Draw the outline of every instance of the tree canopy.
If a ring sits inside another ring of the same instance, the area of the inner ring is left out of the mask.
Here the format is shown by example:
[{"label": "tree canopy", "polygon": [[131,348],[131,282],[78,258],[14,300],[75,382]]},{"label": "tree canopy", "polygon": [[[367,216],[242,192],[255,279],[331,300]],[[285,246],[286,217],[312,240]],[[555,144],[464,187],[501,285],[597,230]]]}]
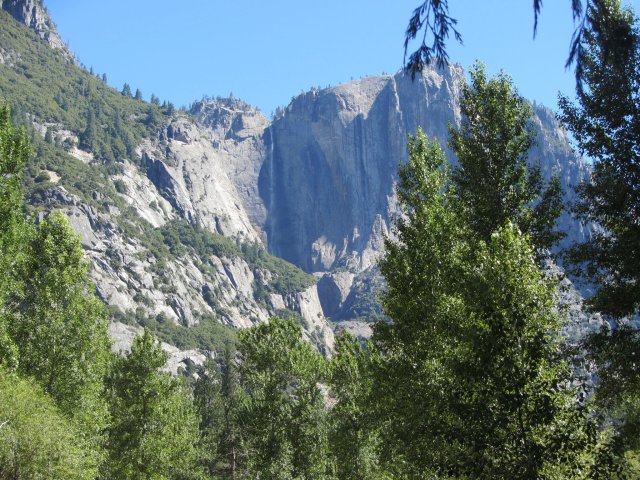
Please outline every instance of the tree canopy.
[{"label": "tree canopy", "polygon": [[599,439],[591,419],[570,384],[570,370],[561,357],[559,335],[563,320],[555,306],[555,284],[538,266],[528,238],[509,217],[486,238],[480,237],[458,209],[459,202],[441,148],[420,133],[409,142],[409,162],[401,168],[398,195],[404,213],[396,223],[397,240],[388,240],[380,267],[389,285],[382,304],[393,323],[377,325],[373,342],[382,352],[374,389],[383,426],[381,433],[389,463],[409,477],[498,478],[539,478],[541,472],[553,478],[582,478],[582,473],[600,468],[597,446]]},{"label": "tree canopy", "polygon": [[[621,317],[637,315],[640,304],[640,156],[640,34],[637,19],[631,11],[623,9],[619,1],[611,0],[602,7],[594,4],[589,11],[590,28],[585,31],[579,51],[584,85],[577,93],[577,100],[574,104],[565,97],[560,98],[561,120],[574,137],[579,148],[593,160],[591,178],[577,187],[578,199],[573,210],[582,221],[595,223],[594,231],[587,241],[574,245],[567,254],[574,274],[595,287],[595,294],[586,300],[591,308],[615,318],[612,328],[607,327],[588,337],[584,343],[590,360],[597,364],[599,381],[595,396],[602,410],[616,420],[619,450],[637,458],[640,448],[638,433],[640,429],[640,367],[636,359],[640,353],[640,332]],[[605,16],[599,9],[607,7],[609,13]]]},{"label": "tree canopy", "polygon": [[451,174],[456,192],[466,222],[483,240],[488,241],[492,233],[508,222],[512,222],[524,233],[529,234],[536,249],[550,249],[563,235],[555,229],[556,220],[563,210],[563,205],[559,180],[554,177],[544,189],[539,168],[529,162],[529,151],[536,139],[532,124],[532,110],[530,104],[518,94],[512,81],[504,72],[488,80],[483,64],[477,63],[470,71],[471,83],[464,86],[460,103],[462,118],[460,129],[450,126],[449,144],[459,162]]},{"label": "tree canopy", "polygon": [[598,286],[597,294],[589,300],[594,309],[617,316],[635,313],[640,305],[640,178],[640,35],[636,20],[630,11],[622,9],[618,0],[611,0],[606,5],[609,15],[605,16],[595,5],[588,13],[591,27],[582,38],[579,55],[585,88],[578,91],[576,104],[561,95],[560,102],[562,122],[573,135],[580,150],[593,160],[591,179],[577,187],[578,200],[573,209],[583,221],[596,223],[597,227],[588,241],[573,247],[570,257],[576,267],[573,271]]}]

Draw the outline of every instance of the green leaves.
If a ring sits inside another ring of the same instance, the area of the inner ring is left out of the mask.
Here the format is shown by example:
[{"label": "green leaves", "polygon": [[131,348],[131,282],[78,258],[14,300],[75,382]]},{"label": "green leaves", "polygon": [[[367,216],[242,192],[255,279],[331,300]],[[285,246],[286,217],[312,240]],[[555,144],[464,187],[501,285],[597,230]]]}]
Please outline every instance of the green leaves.
[{"label": "green leaves", "polygon": [[380,427],[379,419],[371,410],[373,377],[370,353],[364,349],[360,342],[345,331],[336,338],[334,355],[330,362],[330,377],[331,395],[335,402],[329,413],[331,425],[331,429],[329,438],[332,452],[335,459],[335,468],[337,479],[363,479],[381,478],[382,469],[379,464],[377,449],[379,445],[378,434]]},{"label": "green leaves", "polygon": [[[593,159],[591,179],[579,185],[577,191],[579,199],[573,212],[583,221],[596,223],[596,227],[587,241],[573,245],[568,254],[574,274],[596,287],[596,293],[586,301],[592,309],[617,318],[637,314],[640,306],[640,151],[640,96],[640,36],[637,18],[631,10],[623,9],[618,0],[607,0],[592,5],[587,11],[589,27],[580,39],[577,56],[582,66],[583,86],[577,90],[578,102],[572,103],[565,97],[560,98],[561,120],[575,138],[579,149]],[[596,393],[596,398],[606,413],[616,419],[618,453],[628,450],[627,456],[637,456],[640,446],[637,441],[640,415],[640,385],[636,358],[640,353],[637,331],[627,328],[622,321],[612,332],[607,329],[592,335],[585,343],[591,358],[598,367],[601,383]],[[636,462],[635,477],[639,470]]]},{"label": "green leaves", "polygon": [[97,435],[106,424],[106,406],[100,398],[103,378],[105,374],[110,343],[107,336],[107,325],[103,304],[93,295],[92,287],[87,278],[87,266],[78,237],[72,230],[67,219],[60,214],[52,214],[49,218],[32,228],[29,241],[24,250],[25,259],[20,272],[23,283],[22,291],[15,293],[19,299],[18,306],[12,318],[9,330],[20,352],[20,372],[35,377],[53,398],[64,413],[75,418]]},{"label": "green leaves", "polygon": [[636,19],[630,11],[622,9],[619,1],[608,1],[602,6],[593,6],[588,12],[592,27],[586,31],[581,43],[580,57],[583,65],[584,89],[578,91],[578,104],[573,104],[565,97],[560,97],[561,121],[576,139],[579,149],[593,159],[593,167],[590,181],[582,183],[577,189],[579,199],[573,211],[585,222],[594,222],[603,228],[594,231],[589,241],[574,246],[568,254],[574,265],[574,272],[598,286],[598,292],[589,301],[595,310],[617,316],[622,316],[635,313],[640,305],[640,226],[637,220],[640,213],[640,121],[638,113],[640,80],[640,38]]},{"label": "green leaves", "polygon": [[165,364],[168,355],[164,352],[146,329],[144,335],[136,337],[127,357],[117,359],[109,386],[111,423],[108,430],[106,471],[108,478],[173,479],[201,478],[198,425],[194,407],[187,393],[182,389],[177,380],[159,371]]},{"label": "green leaves", "polygon": [[18,352],[14,342],[8,332],[9,312],[12,306],[12,293],[19,289],[19,278],[17,274],[17,266],[21,257],[20,246],[24,230],[24,221],[21,210],[23,203],[22,178],[22,169],[28,159],[29,151],[24,132],[16,132],[11,124],[9,108],[3,104],[0,108],[0,364],[16,367],[18,363]]},{"label": "green leaves", "polygon": [[535,135],[531,123],[532,110],[528,102],[517,93],[510,77],[501,72],[496,78],[487,79],[484,66],[478,62],[471,70],[471,84],[464,87],[461,102],[462,124],[459,131],[451,126],[449,143],[459,162],[452,175],[457,197],[461,204],[465,222],[484,240],[488,240],[492,232],[509,222],[513,222],[525,233],[530,234],[535,246],[541,250],[550,248],[564,235],[554,230],[555,222],[563,209],[559,179],[553,179],[547,189],[543,191],[539,169],[527,167],[528,152],[534,142]]},{"label": "green leaves", "polygon": [[324,359],[310,344],[302,339],[300,327],[291,320],[274,319],[241,332],[239,350],[242,360],[240,371],[242,384],[247,395],[240,414],[245,447],[251,453],[246,460],[248,475],[273,479],[284,479],[295,478],[318,479],[326,478],[329,465],[327,457],[327,428],[324,401],[317,384],[324,377],[326,368]]},{"label": "green leaves", "polygon": [[[36,390],[33,404],[29,403],[25,408],[42,409],[42,416],[34,416],[51,430],[31,434],[26,432],[33,427],[29,418],[12,417],[17,423],[9,441],[30,442],[24,435],[31,435],[43,444],[43,455],[60,455],[60,466],[69,461],[77,462],[76,468],[94,473],[101,459],[102,434],[107,421],[107,409],[102,393],[109,349],[103,305],[94,295],[92,286],[87,278],[87,267],[78,238],[71,229],[65,217],[57,213],[35,225],[24,217],[20,170],[28,159],[29,151],[23,134],[17,134],[10,125],[8,108],[2,107],[0,111],[0,362],[24,377],[32,377],[44,391],[45,395]],[[33,478],[53,477],[49,465],[57,465],[57,460],[42,457],[31,469],[25,468]],[[50,444],[57,438],[68,443],[68,454],[54,453],[57,447]],[[26,387],[22,381],[6,379],[19,395]],[[84,478],[75,473],[66,475],[55,473],[55,478]],[[29,464],[28,453],[27,457],[8,461]],[[68,442],[68,436],[79,435],[83,438],[75,442]]]},{"label": "green leaves", "polygon": [[580,478],[593,467],[597,439],[592,424],[570,385],[569,368],[559,357],[558,334],[563,323],[555,306],[554,285],[538,266],[529,238],[520,229],[534,216],[527,204],[535,197],[526,173],[524,152],[517,150],[531,141],[526,124],[527,115],[503,78],[487,82],[482,71],[473,73],[474,89],[464,93],[468,123],[453,137],[452,146],[465,155],[451,180],[441,150],[420,132],[409,141],[410,161],[401,169],[398,194],[403,212],[396,225],[397,240],[388,240],[380,267],[389,285],[382,304],[392,323],[376,325],[374,343],[381,355],[374,368],[373,395],[386,467],[413,478],[538,478],[539,472],[551,472],[559,478]]},{"label": "green leaves", "polygon": [[66,416],[61,414],[50,397],[42,392],[41,387],[31,380],[21,378],[0,368],[0,478],[15,479],[87,480],[95,479],[97,475],[97,457],[80,429]]}]

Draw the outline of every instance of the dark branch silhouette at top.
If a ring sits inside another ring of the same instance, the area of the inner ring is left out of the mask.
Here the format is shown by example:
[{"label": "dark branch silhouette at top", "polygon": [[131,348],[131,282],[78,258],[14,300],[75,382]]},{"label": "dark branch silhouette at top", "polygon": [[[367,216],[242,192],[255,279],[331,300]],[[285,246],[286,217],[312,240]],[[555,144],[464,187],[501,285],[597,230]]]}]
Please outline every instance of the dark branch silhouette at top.
[{"label": "dark branch silhouette at top", "polygon": [[[456,41],[462,44],[462,37],[457,28],[457,20],[449,15],[449,0],[426,0],[414,10],[405,33],[404,50],[404,65],[405,71],[411,74],[412,78],[426,66],[434,61],[439,68],[448,63],[449,59],[446,47],[446,41],[452,32]],[[587,13],[591,6],[606,16],[611,10],[608,0],[570,0],[575,28],[570,42],[569,53],[565,66],[569,68],[575,63],[576,84],[578,89],[582,88],[581,50],[583,34],[591,25],[592,20]],[[534,15],[533,36],[537,34],[537,27],[543,4],[543,0],[533,0],[533,11]],[[421,33],[422,37],[419,47],[409,55],[409,45],[411,41],[416,39]]]}]

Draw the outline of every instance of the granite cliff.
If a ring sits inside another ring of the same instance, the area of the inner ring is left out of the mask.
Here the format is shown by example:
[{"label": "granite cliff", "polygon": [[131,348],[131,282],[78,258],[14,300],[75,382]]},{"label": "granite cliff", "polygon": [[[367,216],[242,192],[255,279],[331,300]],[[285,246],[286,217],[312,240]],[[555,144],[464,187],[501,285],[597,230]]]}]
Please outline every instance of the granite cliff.
[{"label": "granite cliff", "polygon": [[[442,70],[426,70],[413,81],[403,74],[367,78],[324,90],[309,92],[296,98],[272,124],[267,140],[273,143],[262,174],[261,193],[269,208],[265,227],[271,251],[308,271],[327,271],[337,267],[360,273],[371,266],[380,250],[382,236],[387,233],[396,208],[394,185],[398,163],[406,160],[406,139],[420,126],[430,138],[437,138],[444,147],[448,136],[447,125],[458,124],[460,117],[458,101],[465,74],[461,68],[455,65]],[[572,187],[588,175],[586,165],[572,152],[565,135],[551,111],[536,105],[533,122],[538,134],[536,146],[530,153],[531,163],[540,162],[544,176],[559,175],[567,197],[572,195]],[[561,226],[573,240],[581,235],[581,227],[566,216],[561,219]],[[453,155],[447,150],[449,161],[455,162]]]}]

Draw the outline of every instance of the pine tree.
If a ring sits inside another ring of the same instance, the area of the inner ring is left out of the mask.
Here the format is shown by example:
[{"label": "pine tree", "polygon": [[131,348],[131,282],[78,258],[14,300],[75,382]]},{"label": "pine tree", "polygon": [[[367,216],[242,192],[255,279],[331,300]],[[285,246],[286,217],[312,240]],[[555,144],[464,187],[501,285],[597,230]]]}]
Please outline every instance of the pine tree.
[{"label": "pine tree", "polygon": [[132,93],[131,88],[128,83],[124,83],[121,93],[124,96],[128,97],[132,97]]},{"label": "pine tree", "polygon": [[589,301],[595,310],[618,316],[633,314],[640,305],[640,180],[640,99],[638,92],[640,85],[640,36],[636,20],[631,12],[622,10],[619,1],[609,0],[600,8],[593,6],[588,13],[593,27],[585,32],[580,51],[584,88],[577,91],[577,106],[562,96],[560,102],[562,122],[573,135],[581,151],[593,159],[591,180],[580,185],[577,190],[579,198],[574,212],[583,220],[597,223],[602,228],[593,232],[589,241],[575,246],[569,254],[576,267],[575,271],[598,287],[597,294]]},{"label": "pine tree", "polygon": [[237,479],[243,476],[242,465],[246,462],[248,454],[242,445],[239,423],[239,408],[242,398],[236,363],[236,353],[232,345],[227,344],[223,358],[219,364],[212,362],[200,376],[194,388],[194,398],[200,418],[200,431],[202,435],[208,473],[212,476],[231,479]]},{"label": "pine tree", "polygon": [[137,100],[141,101],[143,100],[143,96],[141,90],[138,88],[137,87],[134,98]]},{"label": "pine tree", "polygon": [[[638,313],[640,305],[640,162],[640,96],[640,36],[637,19],[630,10],[623,10],[619,1],[609,0],[600,5],[592,5],[588,12],[591,27],[586,29],[579,52],[582,68],[583,88],[577,90],[577,105],[564,96],[560,98],[561,120],[573,135],[581,151],[594,160],[590,180],[577,186],[578,199],[574,211],[579,219],[596,223],[596,228],[588,241],[573,246],[567,255],[573,263],[573,272],[596,286],[596,295],[586,300],[592,309],[617,317]],[[635,478],[640,470],[637,459],[640,455],[640,365],[634,359],[640,355],[640,332],[623,321],[612,329],[606,328],[588,338],[585,343],[590,358],[597,366],[600,380],[596,394],[599,405],[614,419],[618,434],[619,451],[636,456]]]},{"label": "pine tree", "polygon": [[86,126],[79,139],[79,146],[80,148],[95,154],[98,150],[98,136],[99,134],[96,120],[96,116],[93,109],[89,108],[87,112],[87,117]]}]

